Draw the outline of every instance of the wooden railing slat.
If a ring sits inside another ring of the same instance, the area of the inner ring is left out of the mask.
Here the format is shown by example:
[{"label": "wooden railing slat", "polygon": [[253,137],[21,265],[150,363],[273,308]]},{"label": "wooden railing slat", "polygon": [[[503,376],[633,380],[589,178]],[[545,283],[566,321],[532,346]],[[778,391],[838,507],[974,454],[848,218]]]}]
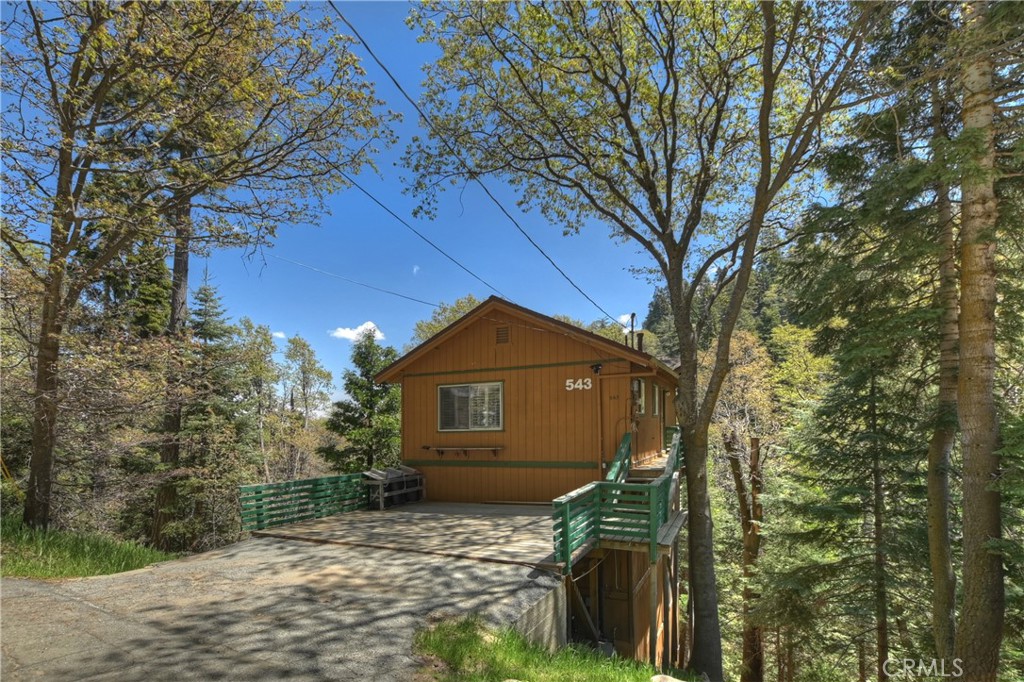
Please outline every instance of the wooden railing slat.
[{"label": "wooden railing slat", "polygon": [[368,493],[361,474],[347,474],[343,475],[266,484],[256,484],[239,486],[240,513],[243,530],[251,531],[357,510],[368,508]]},{"label": "wooden railing slat", "polygon": [[625,435],[605,481],[591,482],[553,501],[552,519],[554,554],[566,574],[570,573],[575,551],[602,538],[627,542],[646,543],[652,563],[658,558],[658,534],[668,521],[673,503],[671,499],[674,478],[681,464],[681,444],[678,429],[673,437],[664,473],[649,482],[641,483],[624,483],[624,474],[615,466],[624,450],[628,461],[630,434]]}]

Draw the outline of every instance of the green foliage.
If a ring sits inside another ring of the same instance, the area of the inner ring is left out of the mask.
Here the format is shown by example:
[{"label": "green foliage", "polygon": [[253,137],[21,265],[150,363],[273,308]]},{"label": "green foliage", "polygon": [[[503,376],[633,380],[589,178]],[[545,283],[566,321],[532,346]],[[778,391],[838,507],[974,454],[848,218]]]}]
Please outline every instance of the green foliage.
[{"label": "green foliage", "polygon": [[[58,402],[68,391],[62,373],[71,318],[88,290],[107,285],[99,300],[120,286],[125,310],[117,311],[126,335],[152,335],[164,317],[159,300],[166,282],[157,265],[131,283],[132,255],[168,247],[167,234],[174,233],[174,245],[185,249],[216,245],[259,245],[267,242],[281,223],[308,221],[322,214],[322,198],[347,183],[348,175],[368,166],[376,144],[390,141],[389,121],[350,48],[352,41],[334,32],[332,20],[280,3],[85,4],[67,2],[16,6],[5,23],[2,135],[5,155],[4,184],[12,201],[6,202],[1,239],[20,266],[41,285],[34,342],[38,356],[32,415],[33,442],[26,518],[35,526],[48,527],[53,509],[53,462],[61,460],[59,419],[69,411]],[[146,253],[142,261],[158,264],[160,257]]]},{"label": "green foliage", "polygon": [[147,237],[108,265],[101,282],[85,292],[87,300],[93,300],[104,309],[106,315],[112,318],[107,324],[117,324],[125,331],[143,338],[154,336],[165,332],[170,314],[171,275],[166,263],[167,252],[154,240]]},{"label": "green foliage", "polygon": [[588,326],[582,321],[565,314],[556,314],[552,316],[552,318],[564,323],[583,329],[584,329]]},{"label": "green foliage", "polygon": [[156,551],[131,542],[120,541],[108,536],[55,530],[41,531],[25,527],[19,517],[5,509],[0,530],[0,575],[7,577],[17,576],[44,579],[81,577],[110,574],[133,570],[158,562],[174,559],[175,555]]},{"label": "green foliage", "polygon": [[412,339],[406,348],[406,352],[418,345],[425,342],[468,313],[479,305],[481,301],[471,294],[457,299],[452,304],[441,303],[434,311],[428,320],[419,320],[414,327]]},{"label": "green foliage", "polygon": [[307,341],[298,335],[288,339],[288,345],[285,352],[286,368],[285,376],[289,393],[288,398],[293,410],[300,409],[303,416],[304,426],[308,426],[310,420],[314,413],[326,405],[333,378],[330,372],[323,367],[316,357],[315,352]]},{"label": "green foliage", "polygon": [[814,337],[814,331],[787,323],[771,329],[770,334],[769,350],[775,360],[774,371],[775,390],[787,422],[793,423],[794,418],[798,420],[802,411],[816,406],[823,397],[829,385],[834,363],[831,357],[814,354],[811,349]]},{"label": "green foliage", "polygon": [[1024,676],[1024,410],[1008,416],[1002,428],[1002,446],[1001,450],[1003,474],[998,484],[1002,499],[1004,537],[993,548],[1003,553],[1005,572],[1006,606],[1006,621],[1003,645],[1002,676],[1007,679]]},{"label": "green foliage", "polygon": [[667,288],[657,286],[649,304],[647,314],[643,321],[643,327],[656,335],[659,340],[657,356],[671,364],[679,362],[680,348]]},{"label": "green foliage", "polygon": [[354,369],[346,370],[342,381],[346,398],[334,404],[334,409],[327,423],[327,428],[341,436],[347,444],[340,448],[330,448],[322,451],[325,456],[339,471],[353,471],[398,465],[400,449],[401,386],[392,384],[378,384],[373,377],[399,357],[395,349],[377,344],[372,328],[363,333],[354,344],[351,358]]},{"label": "green foliage", "polygon": [[511,679],[521,679],[533,682],[646,682],[658,672],[650,666],[625,659],[611,658],[581,647],[569,647],[552,654],[537,646],[529,643],[515,631],[508,630],[492,633],[483,628],[477,619],[468,619],[443,622],[418,633],[415,639],[415,647],[420,653],[437,658],[441,665],[435,668],[436,679],[453,682],[498,682]]},{"label": "green foliage", "polygon": [[[236,486],[252,480],[257,467],[255,448],[256,424],[249,416],[252,405],[248,400],[240,400],[250,385],[237,328],[229,322],[217,291],[207,283],[196,289],[183,348],[182,365],[176,374],[189,389],[179,395],[181,415],[180,429],[174,436],[179,442],[179,459],[173,470],[155,468],[153,480],[173,485],[175,491],[173,508],[167,510],[171,518],[163,528],[164,545],[182,551],[202,551],[236,539],[240,532],[237,505]],[[141,524],[133,534],[143,535],[146,522],[146,508],[152,505],[152,497],[140,493],[126,513],[125,521]]]}]

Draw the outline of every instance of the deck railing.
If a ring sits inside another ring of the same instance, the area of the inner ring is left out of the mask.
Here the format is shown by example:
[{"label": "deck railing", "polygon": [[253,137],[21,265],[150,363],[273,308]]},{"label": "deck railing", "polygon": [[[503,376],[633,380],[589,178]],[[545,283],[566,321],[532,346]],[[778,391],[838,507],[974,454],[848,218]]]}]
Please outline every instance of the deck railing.
[{"label": "deck railing", "polygon": [[668,471],[675,471],[679,470],[682,463],[682,449],[681,434],[678,427],[668,427],[666,430],[666,435],[669,435],[668,428],[672,428],[672,436],[670,441],[669,452],[665,470]]},{"label": "deck railing", "polygon": [[368,488],[363,482],[363,475],[359,473],[336,476],[289,481],[278,483],[239,486],[242,531],[258,530],[336,514],[343,512],[366,509],[368,505]]},{"label": "deck railing", "polygon": [[626,432],[622,438],[619,446],[606,474],[605,480],[613,482],[623,482],[628,474],[631,455],[631,448],[632,432]]},{"label": "deck railing", "polygon": [[664,473],[648,483],[632,483],[610,480],[592,482],[553,500],[554,554],[556,562],[561,563],[566,574],[571,570],[574,556],[583,548],[596,546],[601,540],[646,543],[652,564],[657,558],[659,531],[668,520],[672,507],[672,496],[681,458],[680,438],[677,432],[673,439]]}]

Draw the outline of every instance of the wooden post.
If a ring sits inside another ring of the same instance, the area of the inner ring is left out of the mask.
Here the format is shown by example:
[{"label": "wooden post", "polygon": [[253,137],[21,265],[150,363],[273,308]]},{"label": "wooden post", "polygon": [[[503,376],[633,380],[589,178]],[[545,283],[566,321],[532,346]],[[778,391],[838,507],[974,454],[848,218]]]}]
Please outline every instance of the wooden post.
[{"label": "wooden post", "polygon": [[658,635],[658,620],[657,615],[659,584],[657,572],[658,570],[658,564],[656,560],[650,564],[648,575],[649,601],[650,614],[649,615],[649,658],[651,665],[658,667],[657,653]]},{"label": "wooden post", "polygon": [[562,522],[562,552],[565,563],[565,567],[562,573],[568,575],[571,571],[571,548],[570,525],[570,504],[567,499],[561,508]]},{"label": "wooden post", "polygon": [[605,476],[604,470],[605,454],[605,445],[603,415],[603,384],[599,379],[597,382],[597,420],[598,442],[598,459],[597,466],[598,468],[596,480],[603,480]]},{"label": "wooden post", "polygon": [[657,538],[659,527],[660,489],[660,485],[652,485],[649,485],[650,494],[649,505],[649,558],[651,563],[655,564],[657,560]]},{"label": "wooden post", "polygon": [[661,665],[661,670],[666,670],[670,667],[672,649],[671,642],[672,631],[670,622],[672,610],[670,601],[672,592],[671,585],[671,553],[667,556],[662,558],[664,571],[663,573],[664,577],[662,589],[662,606],[663,610],[662,617],[662,625],[663,631]]}]

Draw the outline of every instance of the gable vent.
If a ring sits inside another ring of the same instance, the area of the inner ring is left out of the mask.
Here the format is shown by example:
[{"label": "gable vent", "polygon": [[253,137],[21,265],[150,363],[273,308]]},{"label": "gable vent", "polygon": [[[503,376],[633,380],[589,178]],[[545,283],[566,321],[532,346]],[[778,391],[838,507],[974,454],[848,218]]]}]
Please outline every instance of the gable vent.
[{"label": "gable vent", "polygon": [[497,344],[504,344],[509,343],[510,337],[510,329],[508,326],[496,327],[496,333],[495,338]]}]

